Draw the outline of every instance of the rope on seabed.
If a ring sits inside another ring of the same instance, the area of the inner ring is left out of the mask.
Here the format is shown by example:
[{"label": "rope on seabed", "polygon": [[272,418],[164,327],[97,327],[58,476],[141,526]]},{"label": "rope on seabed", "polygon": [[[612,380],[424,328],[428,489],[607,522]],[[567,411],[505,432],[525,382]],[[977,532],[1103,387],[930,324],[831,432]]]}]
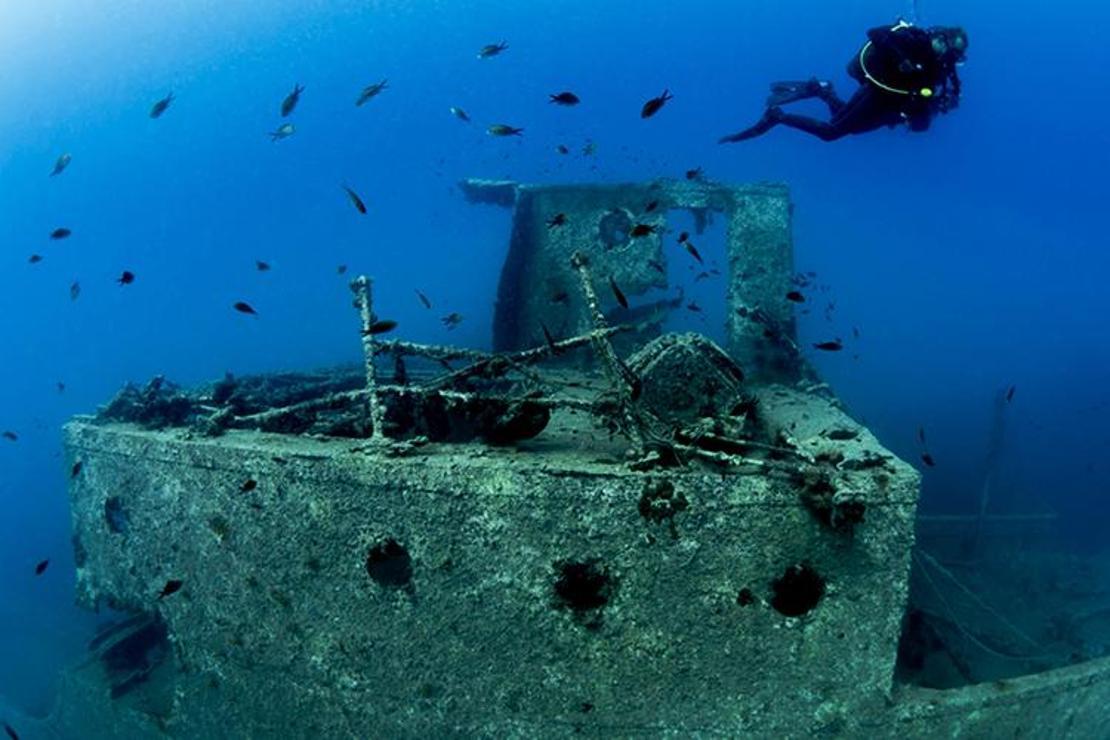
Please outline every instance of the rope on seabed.
[{"label": "rope on seabed", "polygon": [[1010,622],[996,610],[985,603],[965,586],[947,569],[934,558],[919,548],[913,548],[913,556],[922,567],[920,571],[945,610],[949,619],[961,634],[980,649],[1000,659],[1012,661],[1029,661],[1044,660],[1058,657],[1056,653],[1044,652],[1028,655],[1011,655],[991,647],[971,633],[959,620],[951,606],[925,566],[928,565],[944,575],[959,589],[976,604],[1014,634],[1038,651],[1043,651],[1043,647]]}]

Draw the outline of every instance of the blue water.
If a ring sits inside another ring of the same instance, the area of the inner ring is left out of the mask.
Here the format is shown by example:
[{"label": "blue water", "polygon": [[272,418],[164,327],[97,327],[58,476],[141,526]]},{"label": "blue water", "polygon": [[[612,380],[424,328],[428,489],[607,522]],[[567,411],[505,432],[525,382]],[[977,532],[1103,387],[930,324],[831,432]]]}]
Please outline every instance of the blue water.
[{"label": "blue water", "polygon": [[[829,322],[821,309],[800,318],[805,343],[861,334],[843,354],[814,354],[813,361],[849,407],[894,451],[917,462],[916,429],[923,424],[938,467],[926,470],[923,507],[936,512],[974,509],[996,394],[1015,385],[995,499],[1001,508],[1058,511],[1092,542],[1105,530],[1110,360],[1106,241],[1107,104],[1100,81],[1110,61],[1104,34],[1110,11],[1097,3],[967,3],[921,0],[922,23],[963,24],[971,36],[963,103],[924,134],[887,130],[826,144],[782,128],[754,141],[722,148],[715,139],[758,118],[770,80],[826,76],[851,93],[844,68],[869,27],[893,20],[908,4],[892,1],[737,3],[720,0],[511,2],[173,1],[43,0],[0,5],[0,428],[19,434],[0,446],[0,694],[31,712],[45,709],[58,668],[78,654],[94,618],[72,607],[73,569],[59,427],[71,414],[93,410],[126,382],[162,373],[183,384],[235,373],[320,366],[358,360],[357,322],[345,282],[363,271],[375,278],[376,303],[410,339],[488,347],[494,290],[508,239],[508,211],[464,203],[454,183],[469,176],[548,182],[641,180],[703,167],[707,177],[727,181],[785,180],[793,190],[798,268],[815,271],[836,306]],[[278,106],[296,82],[305,86],[290,138],[273,144],[267,135],[281,123]],[[651,120],[639,119],[640,105],[667,87],[675,98]],[[701,303],[723,305],[723,284],[709,281],[690,289]],[[525,127],[523,138],[495,139],[483,133],[491,122]],[[386,77],[389,89],[358,109],[353,102],[363,87]],[[553,107],[546,96],[568,88],[583,98],[577,109]],[[479,47],[505,39],[510,48],[496,59],[476,60]],[[361,194],[370,213],[358,215],[339,187],[345,182]],[[159,120],[147,116],[152,103],[172,91],[176,99]],[[438,318],[454,310],[466,319],[449,334]],[[63,151],[74,158],[61,176],[47,176]],[[257,318],[231,310],[240,299],[257,308]],[[469,126],[448,114],[459,105],[475,119]],[[74,231],[64,242],[47,239],[61,225]],[[436,304],[429,312],[414,297],[418,287]],[[123,269],[135,272],[134,285],[115,284]],[[31,570],[44,557],[52,564],[40,579]],[[690,315],[685,328],[716,330]],[[597,144],[595,157],[579,153],[587,140]]]}]

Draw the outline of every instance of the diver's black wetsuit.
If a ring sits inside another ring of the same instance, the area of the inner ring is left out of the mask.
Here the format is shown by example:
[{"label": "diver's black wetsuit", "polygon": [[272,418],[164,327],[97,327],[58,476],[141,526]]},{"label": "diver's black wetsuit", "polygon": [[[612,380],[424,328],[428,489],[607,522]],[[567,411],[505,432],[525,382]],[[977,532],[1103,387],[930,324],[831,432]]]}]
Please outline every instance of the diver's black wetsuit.
[{"label": "diver's black wetsuit", "polygon": [[[899,24],[893,27],[878,27],[868,31],[869,43],[849,62],[848,73],[861,85],[846,103],[837,96],[830,83],[813,80],[791,83],[776,83],[765,114],[753,127],[720,139],[721,143],[741,141],[761,135],[777,125],[785,125],[813,135],[825,141],[832,141],[847,135],[867,132],[883,127],[905,123],[914,131],[926,131],[935,114],[957,106],[960,86],[953,59],[935,53],[930,32],[910,25]],[[809,98],[818,98],[827,104],[831,116],[828,122],[783,112],[779,105]]]}]

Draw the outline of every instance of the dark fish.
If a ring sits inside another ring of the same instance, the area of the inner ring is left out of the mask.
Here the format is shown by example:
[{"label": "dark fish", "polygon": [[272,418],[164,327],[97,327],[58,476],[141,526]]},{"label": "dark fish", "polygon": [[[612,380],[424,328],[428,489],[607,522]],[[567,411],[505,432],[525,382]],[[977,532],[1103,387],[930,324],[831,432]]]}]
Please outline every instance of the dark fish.
[{"label": "dark fish", "polygon": [[683,244],[683,245],[687,252],[701,264],[704,264],[702,257],[693,243],[687,239]]},{"label": "dark fish", "polygon": [[487,133],[492,136],[500,137],[513,136],[522,136],[523,128],[518,128],[503,124],[493,124],[487,129]]},{"label": "dark fish", "polygon": [[567,155],[570,151],[568,147],[562,144],[561,144],[556,147],[557,152],[562,155]]},{"label": "dark fish", "polygon": [[549,229],[559,227],[565,225],[567,218],[565,213],[558,213],[546,222]]},{"label": "dark fish", "polygon": [[562,351],[557,345],[553,336],[546,325],[542,322],[540,322],[542,332],[549,347],[553,354],[560,354]]},{"label": "dark fish", "polygon": [[1012,402],[1016,391],[1016,385],[1011,385],[1008,390],[1004,399],[1008,402]]},{"label": "dark fish", "polygon": [[805,296],[800,292],[795,290],[787,293],[785,297],[790,301],[797,303],[801,303],[805,302]]},{"label": "dark fish", "polygon": [[592,156],[596,154],[597,148],[597,144],[591,140],[586,142],[582,149],[583,156]]},{"label": "dark fish", "polygon": [[291,123],[288,122],[283,124],[273,131],[268,134],[271,138],[271,142],[276,142],[292,136],[296,131],[295,126]]},{"label": "dark fish", "polygon": [[157,599],[162,599],[179,591],[183,585],[183,580],[172,579],[167,581],[160,593]]},{"label": "dark fish", "polygon": [[629,304],[625,295],[620,289],[613,278],[610,275],[609,283],[614,296],[618,303],[621,307],[627,309]]},{"label": "dark fish", "polygon": [[35,264],[42,261],[43,257],[37,254],[32,254],[28,260],[30,264]]},{"label": "dark fish", "polygon": [[426,309],[432,309],[432,304],[428,297],[424,293],[417,288],[415,291],[420,301]]},{"label": "dark fish", "polygon": [[645,213],[649,213],[654,211],[658,208],[659,204],[659,200],[653,200],[645,205],[644,210]]},{"label": "dark fish", "polygon": [[451,114],[460,120],[469,123],[471,120],[468,114],[461,108],[453,106],[449,108]]},{"label": "dark fish", "polygon": [[363,331],[363,334],[373,336],[390,332],[398,326],[397,322],[393,320],[381,320],[371,323],[368,329]]},{"label": "dark fish", "polygon": [[264,261],[256,260],[256,267],[257,271],[262,272],[266,272],[271,270],[270,264]]},{"label": "dark fish", "polygon": [[130,271],[124,270],[121,274],[117,281],[119,285],[123,286],[132,284],[135,280],[135,275]]},{"label": "dark fish", "polygon": [[579,97],[572,92],[565,91],[560,93],[549,95],[550,102],[553,103],[564,106],[573,106],[580,103]]},{"label": "dark fish", "polygon": [[690,312],[700,313],[704,310],[695,302],[691,301],[686,307]]},{"label": "dark fish", "polygon": [[929,467],[935,467],[936,464],[934,459],[929,452],[924,452],[921,454],[921,458],[924,464]]},{"label": "dark fish", "polygon": [[668,101],[673,99],[673,95],[669,94],[669,90],[664,90],[660,96],[651,99],[644,104],[640,114],[642,119],[646,119],[656,114],[664,105]]},{"label": "dark fish", "polygon": [[361,106],[368,101],[381,93],[387,86],[388,81],[384,79],[379,82],[369,85],[363,89],[356,101],[356,106]]},{"label": "dark fish", "polygon": [[297,105],[301,94],[305,89],[297,83],[294,88],[284,99],[281,105],[280,111],[282,117],[287,117],[293,112]]},{"label": "dark fish", "polygon": [[703,174],[703,169],[699,167],[685,171],[685,178],[688,180],[697,180],[702,178]]},{"label": "dark fish", "polygon": [[635,224],[629,233],[632,238],[640,238],[656,232],[656,226],[645,224]]},{"label": "dark fish", "polygon": [[71,301],[77,300],[81,292],[81,287],[78,281],[74,281],[71,285],[69,290]]},{"label": "dark fish", "polygon": [[843,345],[841,339],[837,339],[813,344],[814,348],[825,351],[839,351],[843,349]]},{"label": "dark fish", "polygon": [[689,238],[689,232],[683,230],[678,237],[678,243],[682,244],[687,242]]},{"label": "dark fish", "polygon": [[337,266],[336,270],[338,274],[342,275],[346,273],[348,268],[346,264],[342,264]]},{"label": "dark fish", "polygon": [[508,48],[508,44],[502,40],[500,43],[486,45],[481,48],[477,54],[477,58],[482,59],[490,58],[498,55]]},{"label": "dark fish", "polygon": [[74,463],[71,469],[71,478],[76,478],[81,473],[83,468],[83,464],[80,460]]},{"label": "dark fish", "polygon": [[59,156],[50,175],[55,176],[61,174],[69,164],[72,158],[69,153],[64,153]]},{"label": "dark fish", "polygon": [[357,193],[346,185],[340,185],[346,192],[353,206],[362,214],[367,214],[367,207]]},{"label": "dark fish", "polygon": [[240,488],[240,492],[250,492],[256,489],[258,484],[257,481],[252,478],[248,478],[247,480],[243,482]]},{"label": "dark fish", "polygon": [[44,559],[38,563],[35,567],[34,572],[36,576],[41,576],[47,569],[50,563],[49,559]]},{"label": "dark fish", "polygon": [[15,432],[8,430],[0,433],[0,437],[8,441],[13,442],[18,441],[18,436]]},{"label": "dark fish", "polygon": [[923,426],[919,426],[917,432],[917,437],[921,445],[924,446],[926,443],[926,434]]},{"label": "dark fish", "polygon": [[704,279],[708,279],[710,277],[710,273],[707,271],[703,271],[698,273],[695,277],[695,282],[698,282]]},{"label": "dark fish", "polygon": [[257,315],[256,311],[250,304],[240,301],[233,304],[234,310],[244,314]]},{"label": "dark fish", "polygon": [[661,274],[665,274],[665,269],[663,265],[656,260],[650,259],[647,260],[647,264]]},{"label": "dark fish", "polygon": [[551,302],[566,305],[569,301],[569,294],[564,290],[558,290],[552,294],[550,298]]},{"label": "dark fish", "polygon": [[171,92],[164,98],[156,102],[151,108],[149,115],[151,119],[156,119],[162,116],[174,99],[173,93]]},{"label": "dark fish", "polygon": [[453,312],[441,318],[441,321],[448,330],[452,330],[458,326],[462,322],[463,318],[460,314]]},{"label": "dark fish", "polygon": [[69,237],[72,233],[71,229],[63,227],[59,227],[52,231],[49,237],[54,240],[59,240],[64,239]]},{"label": "dark fish", "polygon": [[64,393],[66,389],[66,383],[59,381],[56,384],[56,388],[59,394]]},{"label": "dark fish", "polygon": [[10,740],[20,740],[19,736],[15,730],[8,723],[4,722],[3,725],[4,729]]},{"label": "dark fish", "polygon": [[860,338],[860,332],[858,328],[859,327],[853,327],[852,332],[853,332],[853,336],[856,340]]}]

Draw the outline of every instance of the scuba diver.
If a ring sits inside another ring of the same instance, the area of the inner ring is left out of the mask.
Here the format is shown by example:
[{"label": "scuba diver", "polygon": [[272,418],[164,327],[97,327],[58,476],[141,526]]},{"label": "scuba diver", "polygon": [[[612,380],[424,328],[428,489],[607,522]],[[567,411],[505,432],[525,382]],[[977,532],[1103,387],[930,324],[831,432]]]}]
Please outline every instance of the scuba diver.
[{"label": "scuba diver", "polygon": [[[765,112],[759,121],[748,129],[720,138],[719,143],[739,142],[759,136],[780,124],[809,133],[825,141],[832,141],[847,135],[869,132],[884,126],[892,127],[904,123],[914,132],[927,130],[934,115],[946,113],[958,106],[961,86],[956,67],[964,62],[968,41],[965,31],[958,27],[938,27],[923,29],[902,20],[892,27],[878,27],[868,31],[868,40],[848,65],[848,74],[861,85],[847,103],[837,96],[830,82],[821,80],[773,83]],[[784,112],[780,106],[788,103],[817,97],[828,106],[831,117],[828,122]]]}]

